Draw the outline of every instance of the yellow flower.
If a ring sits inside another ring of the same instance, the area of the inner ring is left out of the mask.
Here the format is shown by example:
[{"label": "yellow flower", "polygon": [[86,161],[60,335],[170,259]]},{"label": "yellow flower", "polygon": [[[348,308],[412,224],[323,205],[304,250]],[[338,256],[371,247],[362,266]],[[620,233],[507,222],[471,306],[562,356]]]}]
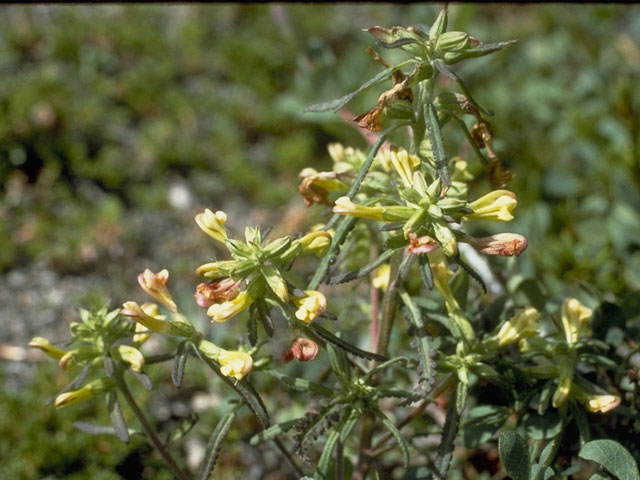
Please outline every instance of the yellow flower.
[{"label": "yellow flower", "polygon": [[207,315],[211,317],[213,322],[225,322],[230,318],[236,315],[248,307],[251,303],[251,298],[246,291],[243,291],[238,293],[236,297],[230,300],[221,303],[217,303],[210,306],[207,311]]},{"label": "yellow flower", "polygon": [[591,397],[588,401],[587,408],[592,412],[597,412],[606,413],[618,407],[621,402],[621,398],[614,395],[607,394],[603,395],[596,395]]},{"label": "yellow flower", "polygon": [[324,312],[326,309],[327,304],[325,296],[321,292],[310,290],[306,290],[307,297],[299,298],[294,299],[295,304],[299,307],[295,314],[297,319],[306,323],[309,323]]},{"label": "yellow flower", "polygon": [[520,310],[510,319],[502,325],[495,337],[501,347],[517,342],[524,337],[528,337],[536,335],[539,329],[539,323],[540,313],[533,307],[527,307]]},{"label": "yellow flower", "polygon": [[139,323],[135,323],[135,332],[132,339],[134,344],[140,346],[146,342],[151,335],[151,331],[143,325]]},{"label": "yellow flower", "polygon": [[381,289],[385,292],[388,287],[390,276],[390,264],[383,264],[378,268],[374,277],[372,281],[373,287]]},{"label": "yellow flower", "polygon": [[566,342],[571,345],[576,343],[584,325],[592,315],[592,310],[584,306],[576,298],[566,298],[563,304],[561,313],[562,319],[562,323],[565,333]]},{"label": "yellow flower", "polygon": [[335,201],[335,205],[332,212],[340,214],[382,221],[383,217],[384,208],[380,206],[374,207],[370,207],[354,204],[349,197],[345,196],[339,198]]},{"label": "yellow flower", "polygon": [[253,358],[247,353],[239,351],[229,351],[221,349],[217,357],[217,361],[220,366],[221,373],[226,376],[235,378],[237,380],[241,380],[245,375],[249,373],[253,365]]},{"label": "yellow flower", "polygon": [[220,261],[207,263],[199,266],[196,270],[196,275],[214,280],[223,277],[228,277],[231,273],[233,269],[238,263],[232,260],[228,260],[226,261]]},{"label": "yellow flower", "polygon": [[113,385],[112,381],[105,377],[93,381],[89,383],[82,388],[78,390],[63,393],[57,396],[55,403],[55,407],[60,408],[65,407],[74,403],[80,402],[101,394],[111,389]]},{"label": "yellow flower", "polygon": [[396,151],[392,150],[390,153],[390,160],[392,165],[404,183],[404,186],[408,188],[413,186],[413,172],[416,171],[420,164],[420,159],[414,155],[409,155],[405,149],[401,149]]},{"label": "yellow flower", "polygon": [[173,312],[177,312],[177,307],[168,290],[166,285],[169,275],[168,271],[164,269],[157,273],[153,273],[150,269],[145,269],[145,271],[138,275],[138,281],[142,289],[153,298],[164,305]]},{"label": "yellow flower", "polygon": [[514,218],[511,212],[517,207],[517,202],[515,194],[507,190],[495,190],[468,204],[468,207],[474,212],[464,216],[469,219],[486,219],[498,221],[509,221]]},{"label": "yellow flower", "polygon": [[166,321],[166,316],[159,314],[158,305],[153,303],[145,303],[141,306],[132,301],[124,302],[121,314],[129,317],[136,322],[153,331],[160,333],[169,333],[171,329],[170,323]]},{"label": "yellow flower", "polygon": [[140,351],[134,347],[127,345],[118,345],[112,349],[111,353],[114,358],[119,359],[131,365],[132,369],[135,371],[140,372],[144,366],[145,362],[144,357]]},{"label": "yellow flower", "polygon": [[33,348],[37,348],[41,350],[46,354],[51,357],[59,361],[67,352],[56,347],[52,345],[48,339],[41,337],[35,337],[29,342],[28,346]]},{"label": "yellow flower", "polygon": [[312,253],[320,258],[326,253],[331,243],[332,237],[331,233],[326,231],[313,231],[300,238],[299,241],[305,253]]},{"label": "yellow flower", "polygon": [[195,220],[198,225],[203,231],[216,240],[224,244],[225,240],[227,237],[225,227],[227,217],[225,213],[221,211],[218,211],[214,213],[209,209],[205,209],[205,211],[196,215]]}]

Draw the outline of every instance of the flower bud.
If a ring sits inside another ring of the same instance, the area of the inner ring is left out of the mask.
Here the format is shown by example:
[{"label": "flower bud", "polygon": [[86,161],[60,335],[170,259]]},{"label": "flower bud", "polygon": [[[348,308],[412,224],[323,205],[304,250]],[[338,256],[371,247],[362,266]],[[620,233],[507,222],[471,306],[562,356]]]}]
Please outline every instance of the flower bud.
[{"label": "flower bud", "polygon": [[295,314],[297,319],[306,323],[309,323],[323,313],[326,309],[327,304],[326,299],[323,294],[317,291],[309,290],[304,291],[309,296],[301,298],[294,298],[294,303],[299,307]]},{"label": "flower bud", "polygon": [[52,345],[48,339],[41,337],[35,337],[29,342],[28,346],[33,348],[37,348],[41,350],[46,354],[51,357],[59,361],[67,352],[56,347]]},{"label": "flower bud", "polygon": [[196,270],[196,275],[215,280],[222,277],[229,277],[237,264],[237,262],[232,260],[227,261],[222,261],[207,263],[200,266]]},{"label": "flower bud", "polygon": [[82,388],[77,390],[63,393],[57,396],[55,401],[55,405],[58,409],[75,403],[86,400],[106,392],[113,387],[113,382],[108,378],[104,377],[93,381],[89,383]]},{"label": "flower bud", "polygon": [[225,213],[221,211],[218,211],[214,214],[210,209],[205,209],[205,211],[196,215],[195,220],[199,227],[207,234],[219,242],[224,244],[227,237],[225,226],[227,217]]},{"label": "flower bud", "polygon": [[512,233],[501,233],[485,237],[479,238],[468,237],[468,241],[476,250],[489,255],[493,255],[508,256],[519,255],[527,248],[527,240],[523,235]]},{"label": "flower bud", "polygon": [[236,380],[240,380],[251,371],[253,364],[253,359],[247,352],[221,350],[218,355],[217,360],[220,366],[221,373],[226,376],[235,378]]},{"label": "flower bud", "polygon": [[235,298],[238,294],[240,282],[229,278],[225,278],[217,282],[203,283],[198,284],[196,288],[195,298],[198,305],[202,307],[207,308],[216,303],[221,303]]},{"label": "flower bud", "polygon": [[315,359],[318,353],[318,346],[316,342],[302,337],[298,337],[292,341],[290,348],[283,352],[282,359],[285,364],[295,358],[299,361],[311,361]]},{"label": "flower bud", "polygon": [[335,205],[332,212],[339,214],[371,219],[380,221],[383,220],[383,213],[385,209],[381,206],[371,207],[354,204],[349,197],[345,196],[339,198],[335,201]]},{"label": "flower bud", "polygon": [[597,412],[606,413],[618,407],[621,402],[621,398],[614,395],[606,394],[604,395],[595,395],[588,399],[587,408],[592,412]]},{"label": "flower bud", "polygon": [[301,171],[299,175],[302,179],[301,183],[298,188],[299,193],[304,197],[305,204],[309,206],[316,203],[330,204],[328,197],[330,191],[347,191],[347,184],[341,181],[340,177],[348,174],[341,174],[335,171],[327,172],[318,172],[312,168],[306,168]]},{"label": "flower bud", "polygon": [[325,255],[331,244],[332,236],[328,231],[313,231],[300,238],[299,241],[305,253],[313,253],[319,258]]},{"label": "flower bud", "polygon": [[211,317],[213,322],[225,322],[230,318],[236,315],[248,307],[251,303],[251,298],[246,291],[240,291],[233,299],[225,301],[221,303],[215,303],[210,306],[207,311],[207,315]]},{"label": "flower bud", "polygon": [[390,160],[392,165],[402,180],[405,187],[410,188],[413,184],[413,172],[416,171],[420,164],[420,160],[416,155],[411,155],[404,149],[397,150],[391,150],[390,155]]},{"label": "flower bud", "polygon": [[485,219],[499,221],[509,221],[514,218],[511,212],[517,207],[517,202],[515,194],[507,190],[495,190],[468,204],[473,213],[464,216],[469,219]]},{"label": "flower bud", "polygon": [[533,307],[527,307],[520,310],[511,318],[501,326],[497,334],[493,337],[501,348],[517,342],[522,338],[536,335],[539,330],[539,325],[540,313]]},{"label": "flower bud", "polygon": [[129,317],[136,322],[141,324],[150,330],[160,333],[169,333],[171,327],[170,323],[166,321],[166,316],[159,314],[159,310],[157,305],[152,303],[145,303],[141,306],[132,301],[124,302],[121,314]]},{"label": "flower bud", "polygon": [[416,237],[415,233],[409,233],[408,237],[410,244],[408,248],[409,253],[414,254],[424,254],[429,253],[433,251],[439,247],[439,243],[434,239],[430,236],[426,235],[420,237]]},{"label": "flower bud", "polygon": [[469,45],[469,36],[466,32],[456,31],[449,31],[441,34],[438,38],[436,44],[436,49],[442,52],[454,52],[462,50]]},{"label": "flower bud", "polygon": [[173,312],[177,312],[177,307],[173,299],[166,286],[169,275],[168,271],[164,269],[157,273],[153,273],[150,269],[146,269],[143,273],[139,274],[137,278],[142,289],[153,298],[164,305]]},{"label": "flower bud", "polygon": [[561,313],[562,319],[562,323],[565,333],[566,342],[570,345],[572,345],[576,343],[583,327],[592,315],[592,310],[583,305],[576,298],[566,298],[563,304]]},{"label": "flower bud", "polygon": [[146,342],[151,335],[151,331],[143,325],[139,323],[135,323],[135,332],[132,338],[133,343],[140,346]]},{"label": "flower bud", "polygon": [[572,359],[566,356],[560,356],[557,360],[559,371],[559,378],[558,385],[552,399],[552,404],[554,408],[558,408],[564,404],[568,398],[572,388],[572,380],[574,375],[575,363]]},{"label": "flower bud", "polygon": [[144,357],[140,351],[134,347],[127,345],[118,345],[111,350],[111,355],[115,358],[123,361],[129,364],[134,371],[138,372],[142,371],[143,366],[144,368],[145,361]]}]

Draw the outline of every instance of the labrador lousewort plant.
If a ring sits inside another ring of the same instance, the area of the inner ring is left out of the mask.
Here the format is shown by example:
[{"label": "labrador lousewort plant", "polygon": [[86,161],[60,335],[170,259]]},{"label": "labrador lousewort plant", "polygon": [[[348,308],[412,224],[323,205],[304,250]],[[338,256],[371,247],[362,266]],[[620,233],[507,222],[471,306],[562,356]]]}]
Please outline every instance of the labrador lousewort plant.
[{"label": "labrador lousewort plant", "polygon": [[[519,304],[505,293],[488,292],[484,282],[499,285],[484,256],[517,256],[527,248],[526,238],[509,231],[479,238],[468,232],[481,222],[508,222],[514,218],[518,195],[505,188],[512,175],[502,166],[494,148],[489,111],[479,106],[454,68],[457,63],[496,52],[513,42],[484,43],[461,31],[447,31],[446,8],[430,26],[368,28],[379,47],[404,53],[405,60],[391,65],[372,49],[367,52],[385,69],[353,92],[337,100],[307,108],[309,112],[339,110],[364,90],[383,84],[387,86],[374,106],[353,119],[373,140],[368,152],[334,143],[327,147],[334,166],[332,171],[302,170],[299,190],[307,205],[331,205],[333,214],[326,224],[308,233],[269,239],[268,232],[247,225],[243,240],[227,231],[225,212],[206,209],[194,219],[201,230],[228,250],[224,258],[198,266],[195,299],[214,323],[247,322],[245,343],[227,350],[207,340],[207,332],[199,332],[171,296],[168,271],[145,271],[137,277],[142,290],[156,303],[128,301],[118,310],[80,311],[80,321],[71,325],[72,343],[63,350],[41,337],[30,342],[77,376],[54,400],[58,409],[97,396],[105,397],[115,435],[127,443],[130,433],[121,409],[122,401],[133,412],[143,430],[178,479],[191,477],[176,461],[127,385],[135,378],[150,390],[154,387],[145,372],[158,362],[174,360],[172,383],[181,387],[187,359],[191,357],[238,396],[234,408],[214,425],[198,478],[210,478],[226,436],[245,405],[262,427],[251,434],[250,444],[268,443],[283,457],[282,472],[292,478],[474,478],[483,470],[470,454],[484,451],[484,465],[516,479],[563,478],[589,467],[597,478],[637,478],[637,465],[624,445],[606,438],[608,430],[638,421],[637,384],[619,382],[624,363],[607,344],[591,335],[592,309],[569,297],[553,312]],[[282,388],[305,392],[307,414],[295,418],[288,409],[269,414],[255,385],[257,376],[274,378]],[[316,255],[320,263],[307,285],[295,285],[289,278],[299,256]],[[326,362],[327,369],[297,378],[285,374],[287,362]],[[351,331],[344,312],[331,310],[338,303],[367,319],[367,331]],[[273,336],[293,338],[280,360],[262,352]],[[145,343],[152,334],[165,337],[166,354],[145,355]],[[465,140],[468,160],[447,152],[449,133]],[[285,318],[290,331],[276,330],[276,315]],[[104,428],[83,426],[88,433],[104,433]],[[576,456],[599,463],[600,467],[577,460]]]}]

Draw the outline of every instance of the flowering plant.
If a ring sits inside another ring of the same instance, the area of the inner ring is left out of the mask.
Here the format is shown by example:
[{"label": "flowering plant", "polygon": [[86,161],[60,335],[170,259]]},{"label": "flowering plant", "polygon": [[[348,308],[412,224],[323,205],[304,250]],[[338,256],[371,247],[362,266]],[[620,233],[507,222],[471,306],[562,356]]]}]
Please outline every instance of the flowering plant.
[{"label": "flowering plant", "polygon": [[[625,405],[629,418],[639,419],[634,387],[624,390],[610,377],[620,370],[610,346],[592,335],[593,310],[576,298],[567,298],[559,309],[545,302],[523,301],[496,278],[485,256],[520,256],[527,247],[526,237],[509,231],[476,237],[477,224],[513,220],[518,196],[506,188],[511,175],[502,165],[494,147],[489,112],[475,100],[453,66],[462,61],[496,52],[513,42],[483,43],[464,32],[448,31],[446,8],[431,26],[368,28],[380,48],[401,51],[408,58],[392,66],[371,48],[368,53],[386,68],[353,92],[335,101],[308,107],[307,112],[339,110],[364,90],[390,81],[372,108],[353,119],[362,130],[379,133],[368,152],[334,143],[327,148],[334,168],[323,173],[311,167],[301,170],[299,190],[307,206],[330,205],[334,215],[317,230],[270,239],[267,230],[246,226],[243,242],[229,233],[225,212],[206,209],[194,219],[201,230],[226,249],[226,257],[200,265],[195,273],[204,280],[195,287],[195,301],[215,323],[246,321],[246,341],[227,350],[209,340],[207,331],[199,331],[173,298],[169,286],[169,272],[146,270],[137,277],[141,287],[156,303],[125,302],[120,310],[80,311],[81,322],[71,324],[73,342],[66,351],[37,336],[30,344],[56,359],[64,370],[77,370],[77,377],[55,399],[58,408],[97,396],[105,396],[115,434],[126,443],[131,435],[119,403],[123,398],[177,479],[189,476],[168,451],[127,385],[129,374],[150,390],[153,386],[145,371],[157,362],[173,360],[172,381],[178,389],[183,383],[186,361],[192,355],[238,395],[239,401],[213,430],[198,478],[209,478],[226,437],[242,406],[247,406],[261,427],[252,434],[250,444],[271,443],[287,462],[287,471],[299,478],[445,478],[452,467],[476,468],[453,450],[457,441],[469,450],[497,441],[502,468],[514,479],[566,477],[576,470],[564,465],[572,447],[561,446],[575,425],[582,446],[579,456],[597,462],[614,475],[637,475],[637,466],[621,443],[594,444],[598,430],[590,425],[589,415],[600,419]],[[262,377],[275,378],[282,387],[304,392],[307,410],[302,416],[283,409],[273,420],[256,386]],[[321,260],[306,285],[295,281],[291,271],[300,257],[313,254]],[[287,375],[284,364],[294,361],[327,363],[320,375],[308,368],[299,376]],[[461,133],[474,158],[452,155],[445,133]],[[152,355],[142,353],[151,335],[163,335],[173,344],[167,353]],[[292,336],[291,346],[277,360],[264,352],[272,337]],[[360,330],[369,332],[369,347],[349,339]],[[622,459],[614,464],[596,453],[603,448]],[[438,434],[438,443],[425,444],[420,437]],[[347,318],[354,306],[358,313]]]}]

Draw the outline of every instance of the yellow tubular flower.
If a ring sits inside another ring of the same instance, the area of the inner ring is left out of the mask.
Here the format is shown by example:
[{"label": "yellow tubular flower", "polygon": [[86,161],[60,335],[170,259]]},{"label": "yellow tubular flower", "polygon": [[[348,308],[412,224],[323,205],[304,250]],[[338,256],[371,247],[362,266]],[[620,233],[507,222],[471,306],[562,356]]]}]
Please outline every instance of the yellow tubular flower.
[{"label": "yellow tubular flower", "polygon": [[595,395],[588,399],[587,408],[592,412],[597,412],[606,413],[618,407],[621,402],[621,398],[614,395],[606,394],[604,395]]},{"label": "yellow tubular flower", "polygon": [[224,244],[227,234],[226,235],[225,225],[227,217],[225,213],[221,211],[218,211],[214,213],[209,209],[205,209],[205,211],[196,215],[195,220],[199,227],[207,234],[219,242]]},{"label": "yellow tubular flower", "polygon": [[78,390],[63,393],[57,396],[55,403],[55,407],[60,408],[65,407],[74,403],[80,402],[101,394],[109,390],[113,385],[111,380],[105,377],[100,379],[95,380],[89,383],[82,388]]},{"label": "yellow tubular flower", "polygon": [[413,186],[413,172],[417,169],[420,164],[420,160],[417,156],[409,155],[407,151],[403,149],[390,152],[390,160],[392,165],[402,180],[405,187],[409,188]]},{"label": "yellow tubular flower", "polygon": [[566,298],[563,304],[561,313],[562,319],[562,323],[565,333],[566,342],[570,345],[572,345],[576,343],[583,327],[592,315],[592,310],[584,306],[576,298]]},{"label": "yellow tubular flower", "polygon": [[139,323],[135,323],[135,332],[132,339],[134,343],[138,346],[140,346],[146,342],[151,335],[151,331],[143,325]]},{"label": "yellow tubular flower", "polygon": [[228,277],[233,269],[234,266],[238,263],[232,260],[228,260],[226,261],[220,261],[207,263],[199,266],[196,270],[196,275],[207,278],[213,280],[223,277]]},{"label": "yellow tubular flower", "polygon": [[372,281],[373,287],[381,289],[385,292],[388,287],[390,276],[390,264],[383,264],[377,269]]},{"label": "yellow tubular flower", "polygon": [[41,350],[46,354],[51,357],[59,361],[67,352],[56,347],[51,344],[48,339],[41,337],[35,337],[29,342],[28,346],[33,348],[37,348]]},{"label": "yellow tubular flower", "polygon": [[158,305],[151,303],[145,303],[141,306],[132,301],[124,302],[121,314],[129,317],[136,322],[153,331],[160,333],[169,333],[171,326],[164,315],[159,314]]},{"label": "yellow tubular flower", "polygon": [[309,323],[324,312],[326,310],[327,302],[325,297],[321,292],[306,289],[307,297],[299,298],[294,299],[295,304],[299,307],[295,314],[297,319],[306,323]]},{"label": "yellow tubular flower", "polygon": [[313,231],[302,237],[299,241],[305,253],[312,253],[321,258],[327,251],[331,243],[332,237],[331,233],[324,231]]},{"label": "yellow tubular flower", "polygon": [[226,376],[235,378],[236,380],[240,380],[251,371],[253,364],[253,358],[247,353],[239,351],[229,351],[220,349],[222,350],[218,354],[217,361],[220,366],[221,373]]},{"label": "yellow tubular flower", "polygon": [[505,322],[495,336],[500,346],[503,347],[511,344],[517,342],[524,337],[528,337],[536,335],[539,329],[539,323],[540,313],[533,307],[527,307],[518,311],[512,318]]},{"label": "yellow tubular flower", "polygon": [[246,291],[241,291],[235,298],[221,303],[217,303],[210,306],[207,311],[207,315],[211,317],[213,322],[225,322],[230,318],[236,315],[248,307],[251,303],[251,298]]},{"label": "yellow tubular flower", "polygon": [[384,208],[380,206],[374,207],[370,207],[354,204],[348,196],[344,196],[339,198],[335,201],[335,205],[332,212],[339,214],[371,219],[380,221],[383,220],[383,216]]},{"label": "yellow tubular flower", "polygon": [[168,290],[166,285],[169,275],[168,271],[165,268],[156,274],[149,269],[145,269],[145,271],[138,275],[138,281],[142,289],[153,298],[164,305],[173,312],[177,312],[177,307]]},{"label": "yellow tubular flower", "polygon": [[499,221],[509,221],[514,218],[511,212],[516,208],[517,204],[516,196],[513,192],[506,190],[495,190],[468,204],[468,207],[473,210],[472,214],[464,215],[468,219],[485,219]]},{"label": "yellow tubular flower", "polygon": [[119,359],[129,364],[133,370],[137,372],[141,372],[144,366],[145,362],[144,357],[140,351],[134,347],[127,345],[119,345],[114,347],[111,353],[114,358]]}]

